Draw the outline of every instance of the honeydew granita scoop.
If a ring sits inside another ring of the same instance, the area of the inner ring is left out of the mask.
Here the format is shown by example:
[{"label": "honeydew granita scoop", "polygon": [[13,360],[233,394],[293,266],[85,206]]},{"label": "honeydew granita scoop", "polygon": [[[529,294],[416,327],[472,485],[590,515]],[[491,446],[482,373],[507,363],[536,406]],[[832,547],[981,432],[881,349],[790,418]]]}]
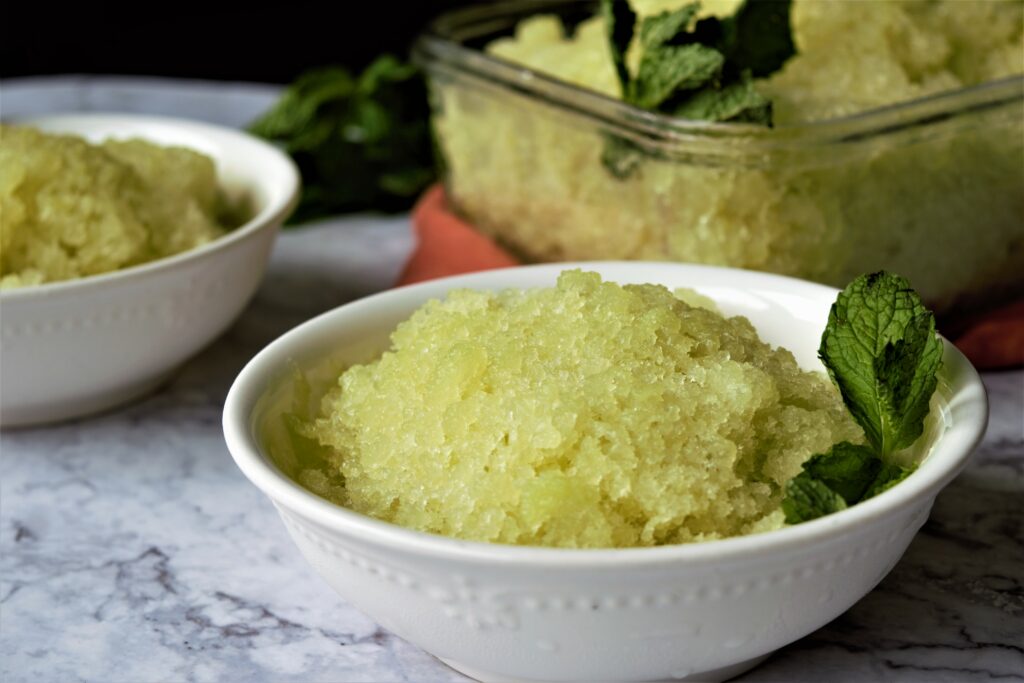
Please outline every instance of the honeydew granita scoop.
[{"label": "honeydew granita scoop", "polygon": [[[474,541],[565,547],[630,547],[696,542],[764,531],[838,510],[901,480],[911,470],[883,459],[826,375],[800,370],[791,353],[765,344],[745,317],[725,318],[701,295],[652,285],[619,286],[592,273],[565,271],[552,288],[495,292],[460,290],[426,304],[393,331],[390,349],[375,361],[343,370],[313,416],[285,415],[298,454],[293,476],[311,491],[355,511],[410,528]],[[862,280],[860,294],[848,289],[846,303],[881,285],[914,294],[901,279],[881,274],[882,280]],[[930,339],[940,347],[930,316]]]}]

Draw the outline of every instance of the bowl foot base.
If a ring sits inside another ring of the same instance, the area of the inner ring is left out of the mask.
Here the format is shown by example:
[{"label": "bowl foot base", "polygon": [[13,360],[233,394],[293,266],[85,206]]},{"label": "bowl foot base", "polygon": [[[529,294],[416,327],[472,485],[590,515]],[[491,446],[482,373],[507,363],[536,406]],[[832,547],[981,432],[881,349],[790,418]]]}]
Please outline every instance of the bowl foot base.
[{"label": "bowl foot base", "polygon": [[[770,655],[763,655],[721,668],[674,677],[642,682],[646,683],[679,683],[680,681],[688,683],[719,683],[737,676],[755,667],[764,661]],[[457,661],[445,658],[439,658],[448,666],[465,675],[482,683],[555,683],[536,679],[531,679],[512,677],[498,673],[483,671]],[[578,679],[582,681],[586,680],[590,683],[599,683],[590,679]]]}]

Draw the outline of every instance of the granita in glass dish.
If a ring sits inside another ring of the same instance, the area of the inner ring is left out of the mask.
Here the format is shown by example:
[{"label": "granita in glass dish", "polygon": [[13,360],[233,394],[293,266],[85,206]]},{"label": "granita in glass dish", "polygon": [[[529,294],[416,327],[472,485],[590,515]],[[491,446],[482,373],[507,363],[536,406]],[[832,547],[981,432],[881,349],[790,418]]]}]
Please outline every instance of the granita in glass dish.
[{"label": "granita in glass dish", "polygon": [[[627,42],[616,47],[597,3],[545,0],[529,3],[499,3],[458,10],[441,17],[420,39],[414,55],[428,74],[448,207],[525,262],[592,260],[664,260],[727,266],[778,273],[841,287],[860,274],[883,269],[906,276],[931,308],[945,318],[963,318],[1024,294],[1024,89],[1024,2],[826,2],[794,0],[789,18],[764,29],[738,30],[740,46],[723,47],[725,67],[705,73],[710,82],[733,82],[735,100],[709,100],[707,84],[685,90],[701,79],[685,82],[655,107],[658,78],[643,78],[645,56],[696,48],[703,26],[733,26],[739,1],[704,2],[676,26],[671,23],[691,4],[683,0],[630,0],[636,21],[619,17],[613,29],[627,27]],[[754,59],[761,44],[772,40],[790,47],[782,59]],[[670,73],[690,73],[702,65],[682,60]],[[789,6],[781,3],[745,3],[746,8]],[[615,50],[624,56],[618,71]]]}]

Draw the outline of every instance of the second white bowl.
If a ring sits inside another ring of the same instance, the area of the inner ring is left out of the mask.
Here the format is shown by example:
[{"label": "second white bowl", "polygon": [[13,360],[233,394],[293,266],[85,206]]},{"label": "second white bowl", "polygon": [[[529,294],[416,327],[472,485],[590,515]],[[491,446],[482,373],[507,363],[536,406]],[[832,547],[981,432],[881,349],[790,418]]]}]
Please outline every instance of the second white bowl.
[{"label": "second white bowl", "polygon": [[182,145],[213,157],[222,189],[232,196],[246,196],[253,209],[250,221],[202,247],[138,266],[91,277],[0,292],[0,363],[3,381],[0,397],[0,424],[7,427],[59,420],[95,412],[126,402],[156,387],[177,367],[222,333],[243,309],[260,283],[277,231],[298,199],[299,173],[289,158],[272,146],[241,132],[198,122],[149,116],[80,114],[45,117],[21,122],[52,132],[73,133],[95,142],[110,138],[140,138],[163,145]]}]

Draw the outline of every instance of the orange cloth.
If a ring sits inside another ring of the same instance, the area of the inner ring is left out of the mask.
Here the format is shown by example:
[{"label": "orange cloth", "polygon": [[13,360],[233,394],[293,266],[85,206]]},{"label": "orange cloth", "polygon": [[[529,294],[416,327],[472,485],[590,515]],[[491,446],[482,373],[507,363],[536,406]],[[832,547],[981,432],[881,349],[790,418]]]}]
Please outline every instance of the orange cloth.
[{"label": "orange cloth", "polygon": [[477,232],[447,209],[443,187],[437,184],[427,191],[413,210],[413,225],[417,240],[417,245],[399,280],[398,285],[410,284],[452,275],[520,265],[518,261],[489,239]]},{"label": "orange cloth", "polygon": [[972,362],[980,370],[995,370],[1024,366],[1024,300],[1020,300],[1002,308],[990,312],[972,324],[962,333],[955,338],[956,345]]},{"label": "orange cloth", "polygon": [[[453,275],[520,265],[519,261],[489,238],[479,233],[448,209],[442,185],[435,185],[424,194],[413,211],[413,224],[417,239],[417,245],[397,284],[402,285]],[[953,340],[979,370],[1005,369],[1024,365],[1024,301],[1020,301],[982,317]]]}]

